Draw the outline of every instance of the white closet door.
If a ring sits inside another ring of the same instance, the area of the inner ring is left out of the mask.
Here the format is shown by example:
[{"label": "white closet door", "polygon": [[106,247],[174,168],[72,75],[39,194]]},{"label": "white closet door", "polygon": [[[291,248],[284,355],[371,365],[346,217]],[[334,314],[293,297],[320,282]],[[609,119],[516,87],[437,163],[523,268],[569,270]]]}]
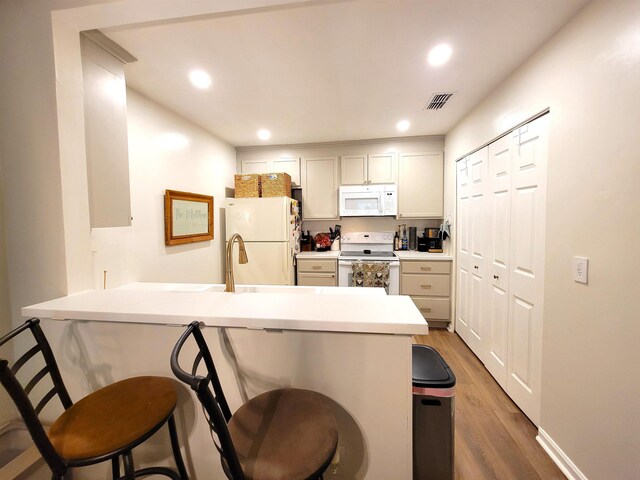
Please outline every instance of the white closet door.
[{"label": "white closet door", "polygon": [[461,335],[470,348],[484,361],[486,349],[483,340],[485,332],[486,300],[483,290],[483,280],[485,273],[486,245],[487,220],[486,205],[487,169],[488,149],[486,147],[468,156],[468,170],[469,190],[467,231],[468,229],[468,252],[466,256],[466,267],[467,271],[466,294],[467,300],[466,311],[468,331]]},{"label": "white closet door", "polygon": [[510,249],[509,323],[507,378],[507,392],[534,423],[539,425],[540,406],[541,364],[544,276],[546,191],[548,139],[548,114],[522,127],[513,134],[515,145],[512,172]]},{"label": "white closet door", "polygon": [[485,362],[486,367],[502,387],[506,391],[507,369],[507,345],[509,304],[508,300],[509,282],[510,230],[511,170],[513,142],[510,134],[489,145],[488,150],[488,199],[489,231],[487,237],[487,265],[486,294],[487,304],[486,315],[487,329],[485,339],[488,351]]},{"label": "white closet door", "polygon": [[457,161],[457,212],[456,217],[457,225],[456,229],[457,235],[456,247],[457,251],[456,260],[457,269],[456,280],[457,285],[456,290],[456,299],[455,330],[466,343],[470,343],[471,335],[468,316],[469,300],[469,258],[470,254],[469,231],[469,222],[470,218],[469,211],[470,199],[468,157]]}]

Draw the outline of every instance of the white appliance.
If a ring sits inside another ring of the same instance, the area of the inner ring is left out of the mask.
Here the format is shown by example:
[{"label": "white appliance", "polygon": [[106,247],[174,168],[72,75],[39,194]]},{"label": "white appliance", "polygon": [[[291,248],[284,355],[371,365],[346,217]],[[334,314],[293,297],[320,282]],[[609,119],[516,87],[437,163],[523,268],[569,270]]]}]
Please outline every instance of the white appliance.
[{"label": "white appliance", "polygon": [[342,250],[338,262],[338,285],[341,287],[352,287],[352,263],[357,260],[364,261],[381,261],[388,262],[390,270],[389,275],[389,286],[386,292],[391,295],[398,295],[400,282],[399,267],[399,258],[393,253],[394,232],[355,232],[353,233],[342,233],[341,246]]},{"label": "white appliance", "polygon": [[234,276],[236,284],[267,285],[295,285],[294,257],[299,251],[300,221],[298,201],[287,197],[273,197],[271,198],[227,198],[225,207],[226,229],[226,239],[237,232],[244,240],[249,262],[245,264],[238,264],[238,247],[234,245]]},{"label": "white appliance", "polygon": [[339,206],[340,216],[397,216],[397,189],[395,184],[383,184],[379,185],[342,186],[339,190]]}]

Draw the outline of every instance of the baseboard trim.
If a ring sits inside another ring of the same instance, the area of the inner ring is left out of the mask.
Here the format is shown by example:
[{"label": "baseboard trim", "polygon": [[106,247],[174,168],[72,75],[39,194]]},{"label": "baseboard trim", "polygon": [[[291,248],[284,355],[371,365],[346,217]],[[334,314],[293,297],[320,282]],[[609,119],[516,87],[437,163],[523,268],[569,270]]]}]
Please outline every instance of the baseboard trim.
[{"label": "baseboard trim", "polygon": [[536,439],[552,460],[569,480],[588,480],[587,478],[571,460],[553,440],[542,428],[539,428]]}]

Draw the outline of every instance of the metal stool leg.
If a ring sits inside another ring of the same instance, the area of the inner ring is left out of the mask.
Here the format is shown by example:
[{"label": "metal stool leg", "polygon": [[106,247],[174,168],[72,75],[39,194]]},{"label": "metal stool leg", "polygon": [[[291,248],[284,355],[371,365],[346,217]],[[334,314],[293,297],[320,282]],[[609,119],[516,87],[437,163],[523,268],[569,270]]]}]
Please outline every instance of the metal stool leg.
[{"label": "metal stool leg", "polygon": [[181,480],[188,480],[188,476],[182,457],[178,440],[175,422],[173,414],[168,418],[168,423],[170,436],[173,453],[178,471],[180,475]]},{"label": "metal stool leg", "polygon": [[135,473],[132,454],[131,451],[123,453],[124,476],[125,480],[135,480]]},{"label": "metal stool leg", "polygon": [[120,477],[120,469],[119,456],[118,456],[111,458],[112,468],[112,479],[114,480],[118,480]]}]

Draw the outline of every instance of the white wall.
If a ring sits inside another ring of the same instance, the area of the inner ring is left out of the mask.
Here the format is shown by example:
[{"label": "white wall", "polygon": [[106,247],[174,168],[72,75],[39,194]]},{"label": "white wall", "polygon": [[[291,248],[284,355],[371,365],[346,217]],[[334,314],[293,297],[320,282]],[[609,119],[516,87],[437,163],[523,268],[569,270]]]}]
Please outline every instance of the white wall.
[{"label": "white wall", "polygon": [[[550,134],[548,175],[546,260],[541,427],[589,480],[640,478],[640,434],[640,376],[637,370],[640,354],[637,344],[640,337],[640,278],[637,271],[640,261],[640,190],[637,185],[640,174],[638,122],[640,109],[640,1],[594,1],[489,96],[447,135],[447,211],[453,214],[455,187],[453,172],[455,160],[542,109],[550,107]],[[590,257],[589,285],[574,283],[570,268],[573,255]]]},{"label": "white wall", "polygon": [[[236,161],[235,149],[206,131],[192,124],[129,88],[127,92],[127,105],[132,221],[132,227],[92,229],[92,239],[95,288],[103,288],[103,270],[107,271],[107,288],[113,288],[132,281],[148,281],[220,283],[223,278],[224,224],[220,209],[225,197],[225,188],[233,185]],[[214,196],[214,240],[167,247],[164,243],[164,193],[166,189],[178,190]],[[167,144],[167,135],[180,135],[185,144],[172,146]]]}]

